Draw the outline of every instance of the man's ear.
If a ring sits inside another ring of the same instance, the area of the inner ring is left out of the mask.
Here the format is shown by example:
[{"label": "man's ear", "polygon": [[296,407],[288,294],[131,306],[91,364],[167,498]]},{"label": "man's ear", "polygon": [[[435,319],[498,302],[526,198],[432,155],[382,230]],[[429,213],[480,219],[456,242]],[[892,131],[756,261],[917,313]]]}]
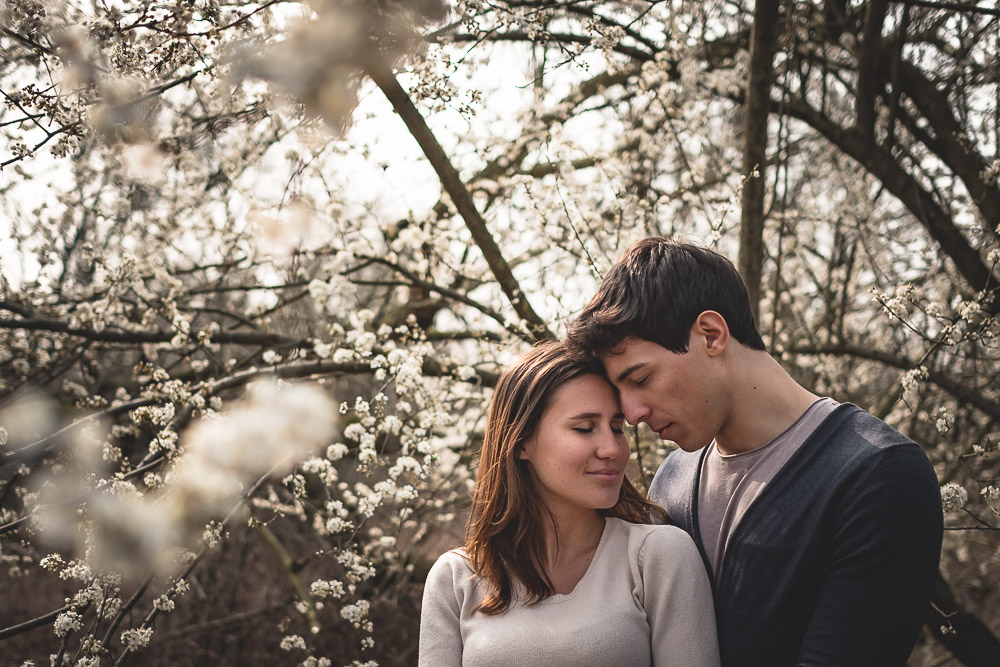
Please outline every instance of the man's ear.
[{"label": "man's ear", "polygon": [[710,357],[718,356],[724,351],[730,340],[730,333],[726,320],[719,312],[707,310],[698,315],[692,327],[692,334],[703,341],[704,348]]}]

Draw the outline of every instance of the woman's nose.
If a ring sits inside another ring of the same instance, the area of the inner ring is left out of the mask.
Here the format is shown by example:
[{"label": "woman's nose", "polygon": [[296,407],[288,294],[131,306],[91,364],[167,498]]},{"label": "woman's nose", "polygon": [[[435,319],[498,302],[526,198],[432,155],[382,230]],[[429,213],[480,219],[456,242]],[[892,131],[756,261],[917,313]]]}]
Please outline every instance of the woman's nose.
[{"label": "woman's nose", "polygon": [[620,440],[624,439],[621,433],[617,433],[613,429],[609,428],[606,433],[603,433],[596,454],[598,458],[607,459],[612,459],[618,456],[622,446]]}]

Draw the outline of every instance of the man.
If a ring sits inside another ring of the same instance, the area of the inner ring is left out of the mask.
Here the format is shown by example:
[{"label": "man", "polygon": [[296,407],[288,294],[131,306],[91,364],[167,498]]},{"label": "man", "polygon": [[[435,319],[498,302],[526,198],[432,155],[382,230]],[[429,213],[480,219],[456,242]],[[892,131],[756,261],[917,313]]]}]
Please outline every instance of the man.
[{"label": "man", "polygon": [[649,238],[634,244],[608,273],[588,307],[569,325],[568,342],[599,359],[620,393],[625,417],[631,424],[646,423],[662,438],[680,446],[660,465],[648,492],[697,543],[714,584],[720,647],[724,666],[780,667],[785,666],[888,667],[905,664],[926,615],[941,548],[943,522],[938,482],[926,456],[917,445],[859,407],[819,397],[795,382],[768,353],[754,321],[746,288],[732,263],[712,250],[663,238]]}]

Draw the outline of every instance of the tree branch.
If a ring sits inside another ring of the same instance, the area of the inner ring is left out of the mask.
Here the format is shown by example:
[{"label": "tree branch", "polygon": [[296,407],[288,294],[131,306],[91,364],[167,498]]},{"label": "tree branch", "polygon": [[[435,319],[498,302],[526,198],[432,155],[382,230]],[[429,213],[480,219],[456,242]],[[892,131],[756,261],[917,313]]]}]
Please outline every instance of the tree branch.
[{"label": "tree branch", "polygon": [[[866,139],[854,129],[844,129],[801,99],[792,98],[782,103],[786,112],[807,123],[843,152],[854,159],[872,174],[915,216],[946,255],[951,258],[958,272],[972,290],[997,290],[1000,286],[1000,277],[995,275],[957,227],[951,217],[919,183],[882,147]],[[991,316],[1000,314],[1000,299],[993,299],[986,307]]]},{"label": "tree branch", "polygon": [[60,608],[19,624],[0,629],[0,641],[46,625],[55,620],[58,615],[70,609],[69,604]]},{"label": "tree branch", "polygon": [[356,258],[383,265],[405,277],[411,286],[417,286],[435,292],[453,300],[470,306],[494,320],[512,333],[531,342],[531,337],[516,329],[510,329],[509,324],[503,315],[477,302],[461,292],[437,285],[422,279],[414,273],[397,264],[380,257],[356,254]]},{"label": "tree branch", "polygon": [[[107,329],[99,330],[76,327],[70,327],[68,323],[57,320],[34,318],[32,319],[0,319],[0,329],[50,331],[84,338],[95,341],[125,344],[137,344],[170,342],[176,335],[173,331],[124,331]],[[210,342],[224,344],[257,345],[268,347],[276,347],[300,344],[302,339],[275,334],[238,332],[213,332]],[[192,341],[198,341],[198,332],[193,332],[187,337]]]},{"label": "tree branch", "polygon": [[[898,64],[899,83],[901,88],[927,119],[928,127],[933,128],[938,145],[928,144],[929,148],[959,177],[969,192],[983,219],[987,224],[983,226],[994,238],[998,238],[996,224],[1000,217],[1000,191],[995,184],[987,181],[983,175],[990,167],[952,111],[953,106],[947,97],[916,66],[901,60]],[[885,58],[891,58],[892,54],[886,54]]]},{"label": "tree branch", "polygon": [[555,338],[546,324],[534,310],[519,285],[461,178],[409,96],[396,79],[389,66],[373,48],[364,66],[367,73],[379,87],[403,120],[435,170],[488,264],[494,276],[520,318],[526,322],[532,336],[537,340]]},{"label": "tree branch", "polygon": [[[874,361],[903,370],[910,370],[916,367],[917,363],[909,359],[865,346],[842,343],[838,344],[811,346],[793,346],[787,351],[797,354],[847,356]],[[936,385],[957,399],[975,407],[996,421],[1000,421],[1000,404],[973,390],[969,383],[955,380],[939,372],[928,369],[928,381]]]}]

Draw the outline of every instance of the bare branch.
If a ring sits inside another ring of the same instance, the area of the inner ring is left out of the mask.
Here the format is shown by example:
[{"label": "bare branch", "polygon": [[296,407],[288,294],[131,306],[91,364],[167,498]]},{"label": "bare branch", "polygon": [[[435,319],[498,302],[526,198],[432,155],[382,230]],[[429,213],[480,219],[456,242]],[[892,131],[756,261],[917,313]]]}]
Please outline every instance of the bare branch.
[{"label": "bare branch", "polygon": [[[845,343],[814,346],[792,346],[787,352],[798,354],[846,356],[873,361],[903,370],[910,370],[918,366],[918,362],[867,346],[862,346]],[[980,392],[976,391],[969,383],[956,380],[940,372],[928,369],[928,381],[938,386],[957,399],[975,407],[996,421],[1000,421],[1000,403],[990,399]]]},{"label": "bare branch", "polygon": [[466,224],[498,282],[518,315],[527,323],[533,337],[537,340],[555,338],[545,323],[533,309],[512,273],[498,246],[459,175],[423,118],[393,74],[387,63],[374,53],[365,64],[366,71],[380,88],[403,120],[439,176],[442,183]]}]

